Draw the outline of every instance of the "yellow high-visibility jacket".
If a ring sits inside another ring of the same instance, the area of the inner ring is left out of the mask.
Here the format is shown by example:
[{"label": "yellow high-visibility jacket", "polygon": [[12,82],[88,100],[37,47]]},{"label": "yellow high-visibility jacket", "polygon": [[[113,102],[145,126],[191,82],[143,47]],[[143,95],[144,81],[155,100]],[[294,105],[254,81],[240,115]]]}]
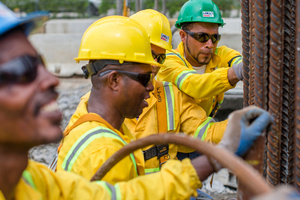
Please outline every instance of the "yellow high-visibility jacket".
[{"label": "yellow high-visibility jacket", "polygon": [[224,46],[217,47],[214,55],[213,55],[211,60],[206,67],[205,73],[201,75],[196,72],[193,68],[191,64],[185,59],[184,54],[184,45],[181,41],[176,50],[178,54],[171,52],[167,52],[167,56],[163,66],[159,71],[157,75],[157,80],[162,81],[166,81],[170,82],[174,84],[182,91],[188,95],[194,98],[201,107],[206,111],[207,115],[210,115],[214,107],[218,108],[223,101],[224,96],[224,92],[235,87],[230,85],[227,76],[228,70],[233,64],[237,64],[242,61],[242,57],[239,52]]},{"label": "yellow high-visibility jacket", "polygon": [[[67,170],[79,174],[89,180],[104,162],[115,153],[135,138],[129,131],[126,126],[122,126],[122,132],[115,130],[112,132],[116,135],[112,136],[111,131],[106,125],[98,122],[85,122],[75,128],[64,138],[63,143],[58,156],[57,166],[57,170]],[[183,162],[182,165],[188,166],[188,170],[184,172],[180,162],[169,162],[164,166],[162,171],[156,175],[144,175],[144,158],[141,150],[137,150],[133,156],[127,156],[110,170],[102,180],[106,181],[111,184],[113,184],[124,181],[137,180],[135,183],[137,188],[147,190],[146,193],[153,199],[182,199],[179,196],[186,196],[183,199],[192,194],[196,196],[195,189],[201,187],[202,184],[199,179],[192,165],[187,161]],[[69,123],[68,127],[72,126],[80,117],[88,113],[87,108],[88,97],[90,92],[83,97]],[[103,135],[102,133],[94,135],[95,131],[100,132],[103,130],[107,132]],[[160,191],[154,192],[154,188]],[[123,142],[119,141],[121,136]],[[91,134],[90,138],[85,138]],[[187,185],[183,185],[185,181]]]},{"label": "yellow high-visibility jacket", "polygon": [[[124,123],[136,137],[138,139],[159,133],[159,126],[162,123],[166,123],[162,120],[158,120],[159,116],[166,116],[167,130],[163,131],[169,134],[178,134],[178,132],[183,132],[186,134],[198,139],[216,144],[219,143],[222,138],[227,125],[227,120],[220,122],[215,122],[212,118],[207,116],[204,110],[196,104],[195,100],[179,90],[176,86],[168,82],[163,82],[163,88],[158,88],[158,81],[154,80],[153,82],[154,88],[154,92],[150,94],[150,98],[146,100],[148,103],[148,107],[144,108],[142,114],[136,119],[125,119]],[[177,152],[188,153],[195,150],[189,148],[172,144],[169,144],[169,153],[170,159],[176,159]],[[146,161],[145,168],[145,172],[146,174],[159,171],[159,161],[156,156]],[[160,97],[157,98],[157,92],[164,93],[165,97],[164,102],[158,102],[164,100]],[[163,110],[161,109],[157,109],[159,103],[164,103],[167,109]],[[147,147],[142,150],[146,150],[152,147]]]},{"label": "yellow high-visibility jacket", "polygon": [[[118,130],[110,130],[105,124],[94,121],[90,121],[82,124],[71,130],[69,134],[64,138],[63,143],[58,155],[57,170],[63,170],[76,173],[88,179],[90,179],[108,158],[131,141],[135,139],[134,137],[126,127],[122,127],[122,133]],[[111,184],[114,184],[121,181],[127,181],[133,178],[144,174],[144,158],[141,150],[138,150],[132,155],[126,157],[112,168],[103,179]],[[79,104],[75,112],[71,118],[67,128],[72,126],[80,117],[88,113],[87,108],[87,98],[84,98]]]},{"label": "yellow high-visibility jacket", "polygon": [[[162,170],[163,173],[141,176],[127,182],[120,182],[114,185],[112,185],[104,181],[89,182],[88,180],[73,173],[69,173],[64,171],[59,171],[55,173],[43,165],[32,161],[30,161],[20,180],[15,189],[15,200],[80,200],[84,199],[93,200],[123,200],[142,199],[146,200],[151,199],[189,199],[189,196],[196,194],[195,190],[199,185],[199,181],[195,170],[188,159],[185,159],[182,163],[178,161],[168,162]],[[5,200],[4,196],[0,190],[0,200]]]}]

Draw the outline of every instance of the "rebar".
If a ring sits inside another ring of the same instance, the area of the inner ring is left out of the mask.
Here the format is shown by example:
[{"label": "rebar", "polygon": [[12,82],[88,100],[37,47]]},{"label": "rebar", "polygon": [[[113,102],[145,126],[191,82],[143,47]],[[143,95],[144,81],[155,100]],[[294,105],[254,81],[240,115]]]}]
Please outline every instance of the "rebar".
[{"label": "rebar", "polygon": [[243,52],[242,50],[243,60],[243,105],[244,107],[249,106],[250,92],[250,54],[251,50],[250,45],[250,17],[249,4],[249,0],[244,0],[246,1],[241,1],[242,22],[242,46]]},{"label": "rebar", "polygon": [[[295,53],[296,59],[296,66],[298,66],[296,69],[296,82],[295,86],[296,86],[295,90],[296,94],[296,100],[295,117],[295,126],[296,124],[295,131],[295,142],[294,146],[295,150],[295,157],[294,164],[295,162],[294,169],[294,186],[299,193],[300,191],[300,67],[299,69],[300,63],[300,20],[295,21],[297,22],[296,27],[297,27],[295,35],[296,35],[296,46],[295,44],[296,49]],[[296,19],[300,19],[300,1],[298,0],[296,6]]]},{"label": "rebar", "polygon": [[268,156],[267,165],[267,179],[268,183],[275,186],[279,183],[280,169],[280,146],[282,111],[282,95],[283,73],[282,69],[283,55],[283,28],[284,24],[283,9],[284,0],[271,0],[271,9],[270,36],[270,57],[269,80],[269,111],[274,118],[274,122],[272,125],[268,135],[268,141],[267,148],[268,146],[267,158]]},{"label": "rebar", "polygon": [[280,183],[289,184],[293,182],[294,148],[294,116],[295,102],[294,97],[295,93],[294,89],[295,71],[295,7],[295,0],[284,1],[284,25],[283,29],[284,33],[283,48],[283,68],[282,97],[282,110],[281,133],[281,137],[280,176]]},{"label": "rebar", "polygon": [[254,104],[257,106],[266,110],[268,110],[268,63],[269,59],[268,50],[269,44],[268,46],[269,38],[269,25],[268,21],[269,17],[268,8],[268,0],[255,0],[255,8],[254,6],[255,13],[254,18],[255,22],[254,41],[254,67],[253,65],[254,71]]},{"label": "rebar", "polygon": [[254,47],[255,29],[255,9],[255,0],[250,0],[250,6],[251,4],[250,11],[250,20],[251,24],[250,29],[250,46],[251,44],[250,53],[250,63],[249,74],[250,80],[249,79],[250,86],[249,84],[250,91],[249,95],[250,95],[249,101],[249,105],[254,105]]}]

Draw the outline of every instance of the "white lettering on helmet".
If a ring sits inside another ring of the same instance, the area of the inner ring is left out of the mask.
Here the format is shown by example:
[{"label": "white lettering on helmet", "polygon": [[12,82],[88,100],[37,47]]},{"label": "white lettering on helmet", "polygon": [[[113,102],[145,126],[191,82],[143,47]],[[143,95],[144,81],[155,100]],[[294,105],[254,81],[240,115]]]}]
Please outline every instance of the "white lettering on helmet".
[{"label": "white lettering on helmet", "polygon": [[169,36],[166,35],[162,33],[161,36],[161,40],[163,40],[167,42],[169,42]]},{"label": "white lettering on helmet", "polygon": [[204,11],[202,12],[203,16],[204,17],[214,17],[214,12],[212,11]]}]

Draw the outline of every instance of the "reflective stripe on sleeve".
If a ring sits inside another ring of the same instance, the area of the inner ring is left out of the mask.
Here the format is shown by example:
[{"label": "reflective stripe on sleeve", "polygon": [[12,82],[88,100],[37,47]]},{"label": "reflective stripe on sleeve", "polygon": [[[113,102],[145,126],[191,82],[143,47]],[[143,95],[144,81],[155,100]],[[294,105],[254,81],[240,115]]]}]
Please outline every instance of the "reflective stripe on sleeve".
[{"label": "reflective stripe on sleeve", "polygon": [[25,170],[24,170],[22,174],[22,176],[27,183],[36,190],[37,190],[36,185],[35,185],[31,175],[29,171]]},{"label": "reflective stripe on sleeve", "polygon": [[114,185],[116,193],[116,199],[118,200],[122,200],[121,190],[119,184],[118,183]]},{"label": "reflective stripe on sleeve", "polygon": [[243,61],[243,57],[239,57],[237,58],[233,61],[232,65],[236,65]]},{"label": "reflective stripe on sleeve", "polygon": [[107,190],[111,197],[111,200],[116,200],[116,191],[114,186],[104,181],[96,181],[96,183],[100,185]]},{"label": "reflective stripe on sleeve", "polygon": [[167,123],[168,131],[174,130],[176,129],[175,124],[175,112],[174,108],[175,104],[175,99],[174,94],[173,87],[172,83],[167,82],[163,82],[166,102],[167,116]]},{"label": "reflective stripe on sleeve", "polygon": [[200,140],[204,141],[206,137],[207,133],[207,131],[215,121],[213,118],[209,117],[197,128],[197,129],[194,135],[194,138],[200,139]]},{"label": "reflective stripe on sleeve", "polygon": [[186,70],[182,72],[176,77],[176,79],[175,83],[180,90],[181,90],[182,84],[184,83],[185,79],[194,74],[196,74],[198,73],[194,70]]},{"label": "reflective stripe on sleeve", "polygon": [[[67,171],[71,171],[73,165],[83,150],[94,140],[98,138],[102,138],[104,137],[117,139],[118,140],[124,144],[124,146],[127,144],[121,137],[110,129],[103,127],[97,127],[95,128],[90,130],[85,133],[74,143],[72,147],[69,151],[62,164],[62,168]],[[132,153],[131,152],[130,156],[135,168],[135,169],[137,175],[137,165],[134,157]]]},{"label": "reflective stripe on sleeve", "polygon": [[159,166],[158,168],[153,168],[145,169],[145,174],[149,174],[154,173],[160,171],[160,170]]}]

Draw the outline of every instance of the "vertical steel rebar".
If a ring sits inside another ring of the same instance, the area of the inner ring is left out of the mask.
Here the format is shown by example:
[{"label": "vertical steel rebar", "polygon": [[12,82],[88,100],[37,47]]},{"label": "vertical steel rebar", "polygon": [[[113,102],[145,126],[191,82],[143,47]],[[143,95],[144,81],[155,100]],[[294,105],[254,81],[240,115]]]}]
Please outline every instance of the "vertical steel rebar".
[{"label": "vertical steel rebar", "polygon": [[283,69],[283,36],[284,18],[283,14],[284,4],[284,0],[271,0],[271,12],[270,19],[271,17],[270,28],[270,52],[269,85],[269,111],[274,118],[275,121],[272,125],[268,135],[268,143],[267,145],[268,149],[267,156],[268,157],[267,164],[267,179],[268,183],[275,186],[279,183],[280,169],[280,139],[281,135],[282,105],[282,99]]},{"label": "vertical steel rebar", "polygon": [[297,65],[296,72],[296,88],[295,86],[296,94],[296,102],[295,115],[296,115],[295,119],[295,123],[296,127],[295,126],[296,131],[295,136],[295,157],[294,164],[295,162],[294,169],[294,185],[297,191],[300,192],[300,66],[300,19],[300,0],[297,0],[296,5],[296,17],[297,21],[296,22],[296,34],[295,32],[296,38],[296,46],[295,44],[296,49],[295,53],[296,59],[296,67]]},{"label": "vertical steel rebar", "polygon": [[249,79],[250,87],[249,85],[250,90],[249,97],[249,105],[253,105],[254,103],[254,47],[255,29],[255,0],[250,0],[250,4],[249,2],[250,8],[250,24],[251,22],[250,29],[250,46],[251,44],[250,51],[250,64],[249,73],[250,81]]},{"label": "vertical steel rebar", "polygon": [[281,138],[280,175],[280,183],[289,184],[293,182],[294,148],[294,136],[295,134],[294,125],[295,95],[294,87],[295,77],[295,0],[286,0],[283,5],[284,7],[284,16],[282,16],[284,20],[284,24],[283,31],[284,35],[283,46],[283,70],[282,95],[282,107],[281,134]]},{"label": "vertical steel rebar", "polygon": [[250,15],[249,4],[249,0],[243,0],[245,1],[241,1],[242,25],[242,46],[243,52],[242,50],[243,60],[243,98],[243,106],[245,107],[249,105],[250,93],[250,82],[249,84],[250,78],[250,55],[251,49],[250,44]]},{"label": "vertical steel rebar", "polygon": [[257,106],[266,110],[268,110],[268,74],[269,50],[268,52],[269,44],[269,25],[268,0],[255,0],[255,5],[254,9],[255,11],[254,18],[255,22],[254,41],[254,67],[253,65],[254,73],[254,104]]}]

